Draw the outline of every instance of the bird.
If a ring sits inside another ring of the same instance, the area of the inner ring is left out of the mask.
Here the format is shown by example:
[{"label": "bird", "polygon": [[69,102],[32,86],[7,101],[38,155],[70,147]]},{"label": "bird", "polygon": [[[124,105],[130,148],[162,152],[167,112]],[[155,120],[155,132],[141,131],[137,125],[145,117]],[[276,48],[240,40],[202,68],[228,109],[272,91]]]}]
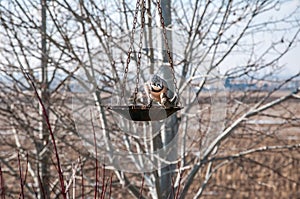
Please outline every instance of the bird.
[{"label": "bird", "polygon": [[144,88],[147,98],[147,102],[148,100],[147,106],[148,108],[152,107],[152,105],[153,101],[157,102],[159,105],[165,108],[169,108],[177,106],[178,102],[178,96],[173,91],[169,89],[167,82],[162,78],[156,74],[151,77],[150,81],[149,81],[144,84]]}]

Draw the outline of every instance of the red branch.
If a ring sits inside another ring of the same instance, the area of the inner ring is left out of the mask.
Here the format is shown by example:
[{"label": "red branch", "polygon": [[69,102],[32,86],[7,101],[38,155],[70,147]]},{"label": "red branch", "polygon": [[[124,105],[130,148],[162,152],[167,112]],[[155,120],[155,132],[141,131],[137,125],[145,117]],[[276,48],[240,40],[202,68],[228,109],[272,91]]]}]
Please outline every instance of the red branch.
[{"label": "red branch", "polygon": [[59,178],[61,187],[61,191],[64,199],[67,199],[65,190],[64,179],[61,168],[59,155],[58,154],[55,137],[54,136],[50,122],[49,117],[47,113],[46,109],[42,100],[38,93],[37,89],[34,83],[28,73],[25,72],[23,68],[22,69],[23,71],[26,76],[31,84],[33,88],[38,99],[40,105],[41,105],[44,117],[49,131],[54,149],[56,158]]}]

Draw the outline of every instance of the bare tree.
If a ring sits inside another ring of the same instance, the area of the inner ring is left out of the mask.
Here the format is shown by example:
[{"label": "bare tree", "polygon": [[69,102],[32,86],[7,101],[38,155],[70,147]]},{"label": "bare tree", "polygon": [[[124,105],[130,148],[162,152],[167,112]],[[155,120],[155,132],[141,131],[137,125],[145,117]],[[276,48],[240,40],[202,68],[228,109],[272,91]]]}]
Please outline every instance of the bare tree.
[{"label": "bare tree", "polygon": [[[16,196],[20,193],[13,183],[13,179],[18,179],[19,171],[15,149],[19,151],[24,162],[28,161],[28,176],[24,185],[27,198],[58,198],[61,194],[48,128],[27,76],[35,83],[54,129],[68,194],[80,195],[79,188],[71,191],[71,184],[76,185],[76,176],[87,182],[81,185],[86,193],[92,195],[93,186],[104,191],[105,185],[97,187],[99,179],[95,179],[93,159],[97,150],[97,159],[102,161],[106,169],[112,169],[117,185],[112,185],[112,197],[119,198],[128,193],[137,198],[187,198],[212,197],[223,193],[222,197],[239,196],[253,197],[255,190],[265,190],[271,196],[287,196],[274,193],[274,187],[279,188],[284,183],[274,183],[277,179],[290,185],[284,189],[295,193],[299,185],[298,178],[286,170],[298,170],[299,137],[289,141],[286,129],[293,131],[299,124],[299,114],[296,107],[299,96],[299,72],[281,81],[275,81],[273,77],[282,69],[281,60],[299,41],[299,5],[281,17],[269,17],[276,10],[280,10],[292,2],[278,1],[172,1],[139,1],[135,3],[127,1],[30,1],[0,1],[1,37],[0,61],[1,77],[0,81],[1,99],[0,111],[1,125],[1,170],[5,179],[6,193]],[[150,74],[163,72],[162,76],[169,77],[160,68],[169,62],[166,46],[157,47],[156,38],[163,38],[163,33],[155,30],[162,28],[158,7],[160,3],[172,55],[179,94],[184,110],[162,123],[142,123],[136,124],[114,114],[102,106],[121,102],[128,106],[136,82],[140,84],[148,80]],[[267,173],[274,180],[269,182],[262,172]],[[83,166],[82,175],[79,174],[79,163]],[[259,123],[271,120],[272,124]],[[234,91],[226,91],[223,85]],[[284,90],[290,83],[293,87]],[[234,178],[241,183],[233,183]]]}]

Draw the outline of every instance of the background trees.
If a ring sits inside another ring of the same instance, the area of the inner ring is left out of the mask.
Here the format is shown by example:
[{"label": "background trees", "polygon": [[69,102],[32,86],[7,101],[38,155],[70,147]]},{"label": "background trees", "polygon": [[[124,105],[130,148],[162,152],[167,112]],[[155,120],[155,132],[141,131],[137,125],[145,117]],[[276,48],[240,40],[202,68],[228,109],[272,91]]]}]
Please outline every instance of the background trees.
[{"label": "background trees", "polygon": [[[59,195],[61,188],[57,179],[56,162],[47,125],[40,107],[26,74],[28,74],[36,86],[50,118],[58,145],[58,149],[66,184],[75,176],[84,179],[84,184],[79,184],[75,194],[80,195],[80,187],[84,187],[85,193],[90,195],[96,180],[93,158],[94,147],[93,126],[96,130],[98,159],[108,168],[119,165],[121,171],[114,171],[113,197],[118,197],[118,193],[130,193],[137,197],[141,195],[154,198],[166,198],[169,194],[178,197],[214,197],[222,192],[231,197],[237,194],[249,196],[256,193],[280,196],[275,190],[283,187],[294,194],[299,186],[297,172],[299,161],[298,153],[299,139],[295,134],[299,125],[299,114],[297,107],[299,84],[295,81],[299,76],[298,70],[282,80],[275,81],[273,77],[284,68],[281,60],[299,41],[299,5],[294,1],[225,1],[221,2],[207,1],[164,1],[164,12],[168,7],[172,15],[169,22],[164,14],[173,54],[177,83],[185,110],[172,118],[180,126],[169,131],[167,124],[160,131],[174,134],[165,144],[162,136],[150,137],[155,125],[147,127],[144,132],[148,142],[135,136],[141,129],[127,135],[117,122],[112,117],[101,105],[116,99],[122,89],[123,72],[127,62],[133,17],[137,12],[137,19],[128,77],[126,97],[129,97],[136,74],[135,65],[138,61],[139,42],[141,26],[141,4],[145,6],[145,27],[142,50],[141,82],[146,81],[150,73],[161,73],[161,68],[156,66],[166,58],[158,50],[157,37],[161,39],[162,34],[153,27],[161,27],[155,2],[142,0],[139,4],[123,1],[29,1],[1,1],[1,59],[0,63],[1,75],[1,121],[2,137],[1,168],[5,183],[5,194],[12,195],[21,193],[13,182],[19,175],[19,166],[28,169],[24,192],[27,198],[47,198]],[[112,155],[108,152],[113,148],[150,154],[173,140],[175,135],[179,136],[180,145],[172,145],[177,152],[176,157],[181,157],[179,163],[166,157],[168,168],[148,170],[143,174],[132,174],[121,169],[130,163],[133,168],[147,168],[147,161],[135,159],[128,155],[128,162],[123,161],[122,153],[113,156],[116,164],[110,163]],[[87,116],[81,121],[75,119],[71,98],[79,103],[77,113]],[[218,90],[227,77],[227,88],[232,90],[226,93]],[[82,108],[93,105],[96,101],[97,111],[91,113]],[[22,165],[17,165],[17,153],[21,155]],[[97,115],[92,125],[90,114]],[[281,89],[291,84],[288,90]],[[82,164],[82,177],[79,170]],[[85,124],[82,129],[79,122]]]}]

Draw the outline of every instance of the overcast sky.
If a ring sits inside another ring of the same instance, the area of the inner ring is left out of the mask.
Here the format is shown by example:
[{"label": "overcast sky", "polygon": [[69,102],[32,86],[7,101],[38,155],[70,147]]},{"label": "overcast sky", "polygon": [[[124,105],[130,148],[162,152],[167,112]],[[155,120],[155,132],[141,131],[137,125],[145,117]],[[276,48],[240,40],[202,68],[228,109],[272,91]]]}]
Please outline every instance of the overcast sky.
[{"label": "overcast sky", "polygon": [[[298,35],[297,42],[297,44],[293,46],[291,51],[286,54],[279,63],[285,66],[285,68],[281,71],[280,75],[283,76],[289,76],[297,73],[300,72],[300,35]],[[284,5],[273,11],[273,16],[270,15],[270,17],[276,17],[280,18],[281,16],[285,16],[292,12],[293,11],[298,7],[298,12],[295,13],[295,19],[296,17],[299,21],[300,19],[300,9],[299,11],[300,4],[300,0],[291,0],[284,4]],[[277,36],[275,35],[268,35],[271,37]],[[298,27],[299,29],[300,25],[299,23]]]},{"label": "overcast sky", "polygon": [[[280,23],[275,26],[277,29],[281,29],[281,32],[271,31],[260,34],[254,34],[255,36],[253,39],[260,45],[255,47],[255,51],[258,55],[262,52],[272,44],[272,42],[280,41],[282,39],[286,42],[275,49],[282,52],[289,43],[291,39],[299,29],[300,25],[300,0],[291,0],[283,3],[282,5],[271,11],[263,14],[256,19],[256,22],[262,23],[278,19],[283,19],[294,11],[297,10],[293,15],[293,19],[298,20],[299,25],[296,24],[291,27],[291,23],[283,22],[285,23]],[[282,57],[278,64],[284,67],[278,75],[282,77],[287,77],[300,72],[300,34],[297,35],[296,43],[292,47],[289,52]],[[246,61],[247,61],[248,57],[244,52],[240,52],[240,54],[232,54],[224,63],[220,70],[221,73],[225,73],[228,70],[235,66],[240,65]],[[273,72],[273,68],[269,68],[264,71],[260,71],[263,73]],[[272,31],[274,27],[270,26]],[[269,55],[272,56],[272,54]]]},{"label": "overcast sky", "polygon": [[[281,62],[281,63],[285,65],[286,69],[287,70],[283,70],[281,74],[285,76],[288,75],[294,74],[300,72],[300,35],[298,35],[298,37],[297,42],[298,40],[297,46],[296,46],[289,52],[283,58]],[[283,8],[282,9],[282,14],[288,13],[290,11],[300,6],[300,1],[298,0],[294,0],[289,3]],[[300,12],[297,12],[297,19],[300,19]],[[300,28],[300,23],[299,26]]]}]

